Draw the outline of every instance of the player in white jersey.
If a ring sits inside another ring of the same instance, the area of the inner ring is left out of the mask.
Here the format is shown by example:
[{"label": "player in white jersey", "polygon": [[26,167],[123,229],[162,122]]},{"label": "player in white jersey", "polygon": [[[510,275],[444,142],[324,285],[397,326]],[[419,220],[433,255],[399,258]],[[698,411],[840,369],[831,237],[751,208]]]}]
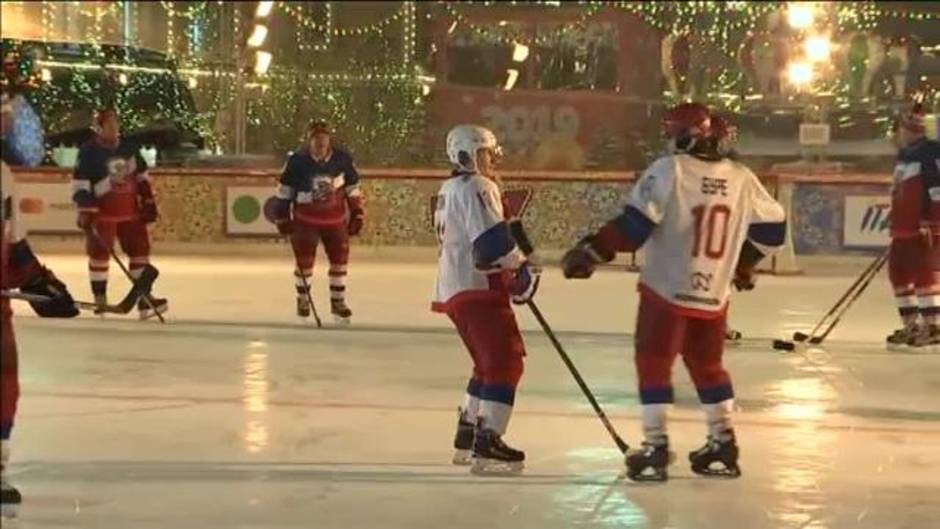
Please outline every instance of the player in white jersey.
[{"label": "player in white jersey", "polygon": [[515,398],[515,391],[523,371],[524,344],[510,302],[523,303],[532,298],[538,285],[538,272],[528,261],[510,231],[494,170],[500,151],[495,137],[491,131],[475,125],[460,125],[451,130],[447,137],[447,154],[454,167],[452,175],[442,186],[437,196],[434,224],[441,245],[438,271],[432,310],[448,314],[473,359],[473,371],[467,386],[464,405],[459,411],[454,460],[454,464],[471,464],[473,473],[519,472],[522,468],[525,454],[508,446],[500,439],[506,432]]},{"label": "player in white jersey", "polygon": [[731,284],[743,289],[752,289],[754,269],[759,260],[784,245],[786,216],[782,207],[770,196],[753,173],[744,166],[723,156],[718,147],[718,139],[712,134],[709,109],[699,104],[688,103],[672,109],[665,120],[666,134],[673,139],[674,153],[657,160],[646,170],[633,189],[623,213],[577,245],[563,259],[564,274],[569,278],[589,278],[598,264],[612,260],[618,252],[646,248],[647,261],[639,279],[640,304],[635,337],[635,363],[638,377],[644,435],[643,448],[627,455],[627,474],[633,480],[665,480],[671,455],[668,448],[667,411],[674,400],[670,371],[676,355],[681,354],[703,405],[708,431],[706,445],[689,455],[693,472],[704,475],[739,476],[738,450],[731,422],[734,395],[730,377],[722,364],[727,309]]}]

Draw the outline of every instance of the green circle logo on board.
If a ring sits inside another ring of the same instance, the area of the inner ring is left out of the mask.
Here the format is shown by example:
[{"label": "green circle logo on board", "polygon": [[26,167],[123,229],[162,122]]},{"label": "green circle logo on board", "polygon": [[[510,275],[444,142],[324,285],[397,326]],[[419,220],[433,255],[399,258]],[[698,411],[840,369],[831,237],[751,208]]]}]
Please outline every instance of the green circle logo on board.
[{"label": "green circle logo on board", "polygon": [[260,217],[261,211],[261,206],[259,202],[255,197],[247,195],[242,195],[233,202],[232,208],[234,217],[239,223],[248,224],[254,222]]}]

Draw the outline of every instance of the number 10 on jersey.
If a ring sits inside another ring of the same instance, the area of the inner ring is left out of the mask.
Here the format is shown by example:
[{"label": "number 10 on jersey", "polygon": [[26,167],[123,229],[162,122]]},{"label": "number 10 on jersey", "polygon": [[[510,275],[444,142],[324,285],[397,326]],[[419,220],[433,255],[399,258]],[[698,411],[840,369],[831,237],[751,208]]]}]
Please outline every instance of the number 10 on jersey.
[{"label": "number 10 on jersey", "polygon": [[703,254],[708,258],[716,260],[721,259],[724,255],[726,250],[729,224],[731,213],[730,208],[724,204],[716,204],[714,205],[701,205],[691,209],[695,220],[695,230],[692,257],[698,257]]}]

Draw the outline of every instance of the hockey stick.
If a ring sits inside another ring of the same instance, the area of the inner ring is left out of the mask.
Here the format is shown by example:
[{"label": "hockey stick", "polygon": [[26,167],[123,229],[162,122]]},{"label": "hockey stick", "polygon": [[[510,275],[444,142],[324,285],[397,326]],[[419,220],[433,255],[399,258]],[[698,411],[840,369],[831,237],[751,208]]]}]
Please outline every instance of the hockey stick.
[{"label": "hockey stick", "polygon": [[865,292],[873,279],[882,269],[888,260],[889,254],[886,252],[876,260],[876,265],[873,270],[855,292],[853,296],[847,301],[835,318],[823,334],[818,336],[814,336],[810,338],[809,343],[814,344],[821,344],[835,328],[841,320],[844,315],[861,295]]},{"label": "hockey stick", "polygon": [[867,280],[870,281],[870,277],[877,273],[874,269],[879,266],[879,260],[888,253],[879,256],[870,264],[837,301],[834,305],[818,322],[812,331],[808,335],[797,331],[793,336],[794,341],[803,342],[813,339],[823,327],[825,323],[837,313],[843,305],[862,283]]},{"label": "hockey stick", "polygon": [[311,288],[305,276],[302,271],[298,267],[298,271],[306,297],[311,309],[312,315],[313,315],[318,328],[322,328],[322,322],[319,316],[314,303],[311,292]]},{"label": "hockey stick", "polygon": [[621,438],[600,406],[573,363],[560,343],[539,309],[533,301],[529,299],[526,303],[532,312],[534,316],[552,343],[559,355],[601,421],[620,451],[624,454],[629,450],[628,444]]},{"label": "hockey stick", "polygon": [[[119,257],[113,247],[110,248],[110,255],[115,260],[126,277],[133,284],[132,291],[137,288],[139,280],[134,278],[129,270]],[[162,314],[158,311],[150,293],[147,291],[139,297],[146,302],[162,324],[165,324],[166,322]],[[99,243],[101,242],[99,238]]]},{"label": "hockey stick", "polygon": [[[121,302],[116,305],[107,305],[102,307],[93,302],[79,301],[74,301],[74,305],[77,309],[119,314],[128,314],[144,291],[148,290],[158,276],[159,272],[155,267],[148,265],[142,269],[141,276]],[[4,290],[0,292],[0,296],[12,299],[27,301],[33,303],[46,303],[52,301],[52,297],[42,295]]]}]

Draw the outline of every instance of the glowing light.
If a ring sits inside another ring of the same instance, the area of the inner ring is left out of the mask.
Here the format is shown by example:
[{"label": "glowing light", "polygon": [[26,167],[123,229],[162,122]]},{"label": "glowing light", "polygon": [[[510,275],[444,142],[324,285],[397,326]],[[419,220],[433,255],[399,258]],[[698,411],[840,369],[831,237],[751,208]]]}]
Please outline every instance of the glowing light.
[{"label": "glowing light", "polygon": [[451,24],[448,29],[448,34],[451,34],[456,28],[458,24],[458,20],[454,20]]},{"label": "glowing light", "polygon": [[517,42],[518,43],[514,43],[514,47],[513,51],[512,58],[514,62],[520,63],[525,61],[529,55],[530,50],[528,46]]},{"label": "glowing light", "polygon": [[795,29],[805,29],[813,25],[816,13],[816,6],[810,2],[790,2],[787,8],[787,18],[789,26]]},{"label": "glowing light", "polygon": [[248,40],[247,43],[250,47],[256,48],[262,46],[268,34],[268,29],[266,25],[258,24],[254,26],[253,31]]},{"label": "glowing light", "polygon": [[257,7],[255,12],[255,16],[259,18],[263,18],[269,16],[272,10],[274,5],[274,1],[260,1]]},{"label": "glowing light", "polygon": [[195,89],[198,85],[198,79],[195,77],[189,77],[188,82],[188,87],[191,89]]},{"label": "glowing light", "polygon": [[129,81],[128,77],[126,73],[120,73],[118,77],[118,80],[121,85],[127,85]]},{"label": "glowing light", "polygon": [[427,84],[423,84],[422,86],[421,84],[421,91],[423,96],[426,96],[430,94],[431,90],[431,86]]},{"label": "glowing light", "polygon": [[810,64],[803,62],[797,62],[789,64],[787,73],[790,83],[798,87],[804,86],[810,83],[813,79],[813,70]]},{"label": "glowing light", "polygon": [[504,88],[504,90],[508,91],[512,89],[515,85],[518,79],[519,75],[519,71],[515,69],[507,69],[507,79]]},{"label": "glowing light", "polygon": [[829,60],[831,51],[831,42],[826,36],[812,36],[805,40],[805,52],[808,59],[814,62],[823,62]]},{"label": "glowing light", "polygon": [[52,80],[52,73],[50,69],[46,68],[42,68],[41,71],[41,80],[44,82],[48,82]]},{"label": "glowing light", "polygon": [[265,75],[270,67],[274,56],[269,52],[261,50],[257,50],[254,71],[257,75]]}]

